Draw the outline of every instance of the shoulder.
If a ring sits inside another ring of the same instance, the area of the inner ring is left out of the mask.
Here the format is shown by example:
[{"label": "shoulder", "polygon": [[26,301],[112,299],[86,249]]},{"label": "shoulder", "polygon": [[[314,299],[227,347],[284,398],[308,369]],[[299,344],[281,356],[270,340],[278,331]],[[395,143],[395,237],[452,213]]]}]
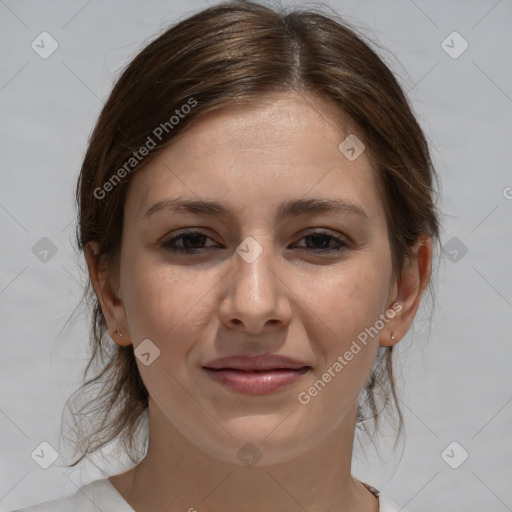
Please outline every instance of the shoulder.
[{"label": "shoulder", "polygon": [[72,510],[74,512],[98,512],[99,509],[103,512],[134,512],[133,510],[107,479],[103,479],[94,481],[78,489],[74,494],[58,499],[34,505],[21,509],[15,510],[11,512],[68,512]]},{"label": "shoulder", "polygon": [[385,495],[379,490],[369,484],[364,482],[360,482],[367,488],[378,498],[379,502],[379,512],[410,512],[406,510],[399,506],[393,501]]},{"label": "shoulder", "polygon": [[386,496],[381,493],[379,495],[379,512],[408,512],[408,510],[403,509],[390,499]]}]

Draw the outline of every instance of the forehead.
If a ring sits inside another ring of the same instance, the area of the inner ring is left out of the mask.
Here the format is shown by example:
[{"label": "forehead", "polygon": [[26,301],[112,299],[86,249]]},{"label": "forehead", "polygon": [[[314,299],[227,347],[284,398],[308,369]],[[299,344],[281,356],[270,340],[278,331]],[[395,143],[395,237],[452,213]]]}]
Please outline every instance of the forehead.
[{"label": "forehead", "polygon": [[269,205],[283,196],[305,196],[309,191],[324,194],[334,188],[346,194],[364,191],[368,199],[375,201],[377,192],[375,174],[369,154],[366,150],[354,161],[350,161],[340,150],[339,145],[348,135],[363,139],[361,132],[348,116],[344,116],[333,104],[294,92],[264,97],[248,105],[237,105],[207,114],[200,118],[143,168],[132,177],[126,205],[140,217],[152,203],[162,199],[170,191],[198,199],[206,194],[233,199],[241,195],[245,196],[245,202],[263,200]]},{"label": "forehead", "polygon": [[[193,143],[196,155],[216,153],[218,148],[224,153],[231,151],[272,152],[277,153],[279,149],[285,157],[293,161],[294,157],[327,159],[333,155],[324,153],[328,144],[336,148],[347,135],[357,133],[359,139],[363,138],[357,126],[334,102],[295,92],[277,94],[267,95],[249,103],[243,102],[205,115],[192,125],[193,137],[188,142]],[[294,152],[285,152],[286,147],[294,147]]]}]

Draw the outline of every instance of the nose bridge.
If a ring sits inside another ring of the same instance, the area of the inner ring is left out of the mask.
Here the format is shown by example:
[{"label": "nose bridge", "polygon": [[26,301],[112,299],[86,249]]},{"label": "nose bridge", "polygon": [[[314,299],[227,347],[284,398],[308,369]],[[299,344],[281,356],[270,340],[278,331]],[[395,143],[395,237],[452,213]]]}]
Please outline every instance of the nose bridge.
[{"label": "nose bridge", "polygon": [[272,237],[262,238],[259,242],[248,236],[237,248],[233,261],[233,269],[229,274],[225,299],[222,309],[223,320],[228,323],[237,324],[243,323],[247,329],[257,331],[263,328],[267,322],[273,323],[277,321],[284,322],[289,321],[290,309],[284,288],[278,277],[278,269],[279,263],[272,244]]},{"label": "nose bridge", "polygon": [[271,246],[271,238],[269,237],[265,240],[260,239],[259,243],[253,237],[248,237],[236,248],[237,256],[235,260],[235,269],[234,273],[235,281],[235,292],[243,298],[250,298],[252,302],[259,303],[262,307],[265,303],[267,307],[275,298],[275,275],[272,269],[275,258],[274,252]]}]

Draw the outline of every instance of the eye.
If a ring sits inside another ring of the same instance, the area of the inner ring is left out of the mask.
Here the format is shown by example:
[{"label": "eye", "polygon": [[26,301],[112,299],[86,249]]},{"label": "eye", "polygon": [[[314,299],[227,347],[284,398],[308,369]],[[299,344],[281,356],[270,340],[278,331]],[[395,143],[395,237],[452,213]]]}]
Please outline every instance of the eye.
[{"label": "eye", "polygon": [[[213,240],[204,233],[197,231],[185,231],[165,242],[161,243],[161,247],[169,251],[186,254],[199,254],[205,249],[219,246],[213,245],[205,245],[208,240]],[[339,253],[349,248],[350,244],[344,240],[331,234],[322,232],[315,232],[307,234],[300,241],[305,241],[305,245],[295,245],[301,249],[308,249],[315,253],[323,254],[328,253]]]},{"label": "eye", "polygon": [[331,234],[322,232],[312,232],[300,239],[307,241],[305,246],[300,246],[300,248],[307,248],[312,250],[317,253],[326,253],[341,252],[349,248],[349,243],[342,239]]},{"label": "eye", "polygon": [[161,247],[167,250],[180,253],[195,254],[206,248],[204,245],[207,239],[211,239],[207,235],[201,232],[188,231],[180,234],[167,241],[162,243]]}]

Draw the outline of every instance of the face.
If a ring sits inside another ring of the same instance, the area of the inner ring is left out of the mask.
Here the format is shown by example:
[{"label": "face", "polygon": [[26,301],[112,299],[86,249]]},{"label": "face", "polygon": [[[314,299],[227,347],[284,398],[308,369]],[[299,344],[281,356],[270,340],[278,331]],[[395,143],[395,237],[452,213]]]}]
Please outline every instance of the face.
[{"label": "face", "polygon": [[[197,447],[215,457],[239,464],[237,453],[248,441],[254,444],[270,464],[300,455],[330,434],[343,430],[354,420],[358,396],[367,381],[377,353],[380,336],[389,336],[386,315],[396,295],[385,215],[374,170],[366,151],[352,161],[337,148],[347,135],[359,133],[349,122],[341,127],[329,115],[334,109],[293,93],[265,98],[256,107],[225,110],[207,115],[133,176],[126,199],[116,317],[125,328],[136,351],[146,352],[147,366],[138,357],[137,364],[152,401],[172,428]],[[257,356],[275,354],[295,359],[297,364],[274,363],[272,372],[244,372],[235,360],[223,366],[232,370],[206,370],[212,360],[232,356]],[[190,206],[173,207],[169,200],[202,203]]]}]

